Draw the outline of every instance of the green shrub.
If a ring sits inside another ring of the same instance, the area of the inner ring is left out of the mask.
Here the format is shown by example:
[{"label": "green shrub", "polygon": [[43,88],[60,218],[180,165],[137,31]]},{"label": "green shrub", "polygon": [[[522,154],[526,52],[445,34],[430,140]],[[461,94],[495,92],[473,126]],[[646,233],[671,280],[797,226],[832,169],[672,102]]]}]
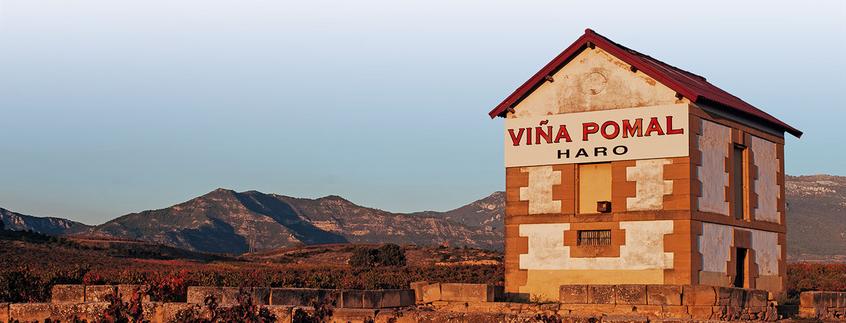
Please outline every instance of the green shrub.
[{"label": "green shrub", "polygon": [[354,250],[349,262],[350,266],[357,269],[387,266],[406,266],[405,250],[400,246],[395,244],[385,244],[377,248],[358,247]]},{"label": "green shrub", "polygon": [[384,266],[406,266],[406,261],[405,253],[403,248],[398,245],[394,244],[385,244],[378,249],[378,253],[379,265]]}]

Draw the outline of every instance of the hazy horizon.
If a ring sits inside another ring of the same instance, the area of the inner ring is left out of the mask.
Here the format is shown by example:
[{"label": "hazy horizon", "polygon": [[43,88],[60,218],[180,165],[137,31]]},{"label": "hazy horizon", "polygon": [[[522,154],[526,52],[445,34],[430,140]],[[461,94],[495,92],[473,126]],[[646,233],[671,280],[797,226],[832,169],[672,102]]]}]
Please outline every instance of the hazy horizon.
[{"label": "hazy horizon", "polygon": [[360,205],[398,212],[452,209],[504,189],[501,119],[489,120],[487,112],[590,27],[617,42],[707,78],[710,82],[805,132],[800,140],[787,135],[786,172],[790,175],[819,174],[846,175],[846,150],[839,149],[841,121],[846,115],[835,95],[846,89],[846,2],[822,1],[803,4],[770,1],[687,4],[665,1],[624,4],[541,1],[395,2],[385,1],[281,3],[256,0],[210,1],[0,0],[0,181],[0,207],[28,215],[61,217],[95,225],[124,214],[171,206],[220,187],[311,198],[337,194]]}]

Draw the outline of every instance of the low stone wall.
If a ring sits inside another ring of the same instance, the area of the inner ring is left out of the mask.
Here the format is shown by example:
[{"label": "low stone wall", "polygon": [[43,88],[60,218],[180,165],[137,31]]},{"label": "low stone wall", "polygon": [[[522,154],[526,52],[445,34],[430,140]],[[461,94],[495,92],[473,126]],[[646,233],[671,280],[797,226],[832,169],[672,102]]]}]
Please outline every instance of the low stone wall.
[{"label": "low stone wall", "polygon": [[450,283],[413,283],[412,287],[415,291],[423,295],[418,296],[421,302],[428,303],[440,301],[455,302],[493,302],[502,298],[503,292],[502,286],[497,286],[482,284]]},{"label": "low stone wall", "polygon": [[[254,304],[263,305],[312,306],[323,303],[336,308],[361,308],[370,309],[393,308],[411,306],[415,304],[415,295],[414,290],[408,289],[382,290],[343,290],[296,288],[248,288],[242,289],[251,296]],[[214,296],[220,305],[232,305],[237,303],[236,297],[241,289],[226,287],[189,287],[187,293],[187,303],[203,305],[207,296]]]},{"label": "low stone wall", "polygon": [[532,313],[544,315],[556,315],[564,317],[622,315],[653,319],[732,320],[751,320],[772,321],[778,318],[775,302],[769,301],[767,291],[722,287],[671,285],[564,285],[560,287],[559,303],[524,303],[492,302],[493,297],[499,299],[489,286],[468,284],[425,284],[414,287],[422,292],[422,303],[430,304],[439,311],[495,313]]},{"label": "low stone wall", "polygon": [[672,318],[702,320],[758,320],[773,321],[778,319],[776,304],[768,299],[767,291],[724,287],[673,285],[565,285],[560,288],[560,312],[575,313],[638,314],[653,318]]},{"label": "low stone wall", "polygon": [[[396,309],[415,305],[415,292],[410,289],[386,290],[344,290],[289,288],[257,288],[195,287],[188,287],[187,302],[181,303],[151,302],[148,296],[142,299],[143,316],[146,321],[163,323],[172,321],[180,311],[195,310],[201,314],[208,310],[204,306],[206,296],[214,296],[220,306],[227,307],[237,304],[237,295],[242,289],[248,294],[254,303],[276,315],[278,322],[290,322],[297,311],[309,313],[314,311],[312,305],[327,303],[333,310],[332,320],[340,322],[362,322],[374,319],[378,316],[386,321],[397,321],[397,317],[402,316]],[[0,303],[0,323],[16,321],[25,322],[43,322],[47,320],[69,322],[80,320],[91,321],[100,321],[109,305],[107,295],[120,294],[123,302],[130,302],[131,296],[143,286],[137,285],[55,285],[52,289],[51,303],[24,303],[16,304]]]},{"label": "low stone wall", "polygon": [[816,318],[826,320],[846,320],[846,292],[809,291],[800,293],[800,301],[799,316],[806,318]]},{"label": "low stone wall", "polygon": [[[51,303],[80,303],[103,302],[107,301],[106,296],[116,293],[120,294],[122,301],[127,302],[131,299],[135,292],[142,288],[142,285],[53,285],[51,292]],[[144,300],[149,302],[149,297],[145,295]]]},{"label": "low stone wall", "polygon": [[[642,322],[671,319],[678,320],[730,320],[771,321],[777,319],[775,302],[768,300],[768,293],[764,291],[722,287],[667,285],[565,285],[560,287],[559,301],[550,303],[503,302],[509,295],[503,295],[501,287],[477,284],[425,283],[412,283],[412,289],[394,290],[343,290],[288,288],[243,288],[254,303],[276,315],[279,322],[291,322],[294,315],[299,311],[310,313],[314,311],[313,305],[328,303],[333,310],[331,321],[336,322],[470,322],[475,323],[508,321],[515,322],[573,321],[596,322]],[[68,321],[78,320],[98,321],[108,305],[106,296],[118,291],[126,301],[139,286],[110,286],[57,285],[53,289],[54,296],[50,303],[0,304],[0,323],[11,321]],[[172,321],[180,311],[193,310],[202,313],[208,310],[203,306],[206,296],[214,296],[222,307],[235,305],[240,288],[202,287],[189,287],[187,301],[183,303],[150,302],[147,298],[142,303],[144,319],[154,323]],[[842,318],[846,293],[802,293],[803,313],[813,317],[828,319]]]}]

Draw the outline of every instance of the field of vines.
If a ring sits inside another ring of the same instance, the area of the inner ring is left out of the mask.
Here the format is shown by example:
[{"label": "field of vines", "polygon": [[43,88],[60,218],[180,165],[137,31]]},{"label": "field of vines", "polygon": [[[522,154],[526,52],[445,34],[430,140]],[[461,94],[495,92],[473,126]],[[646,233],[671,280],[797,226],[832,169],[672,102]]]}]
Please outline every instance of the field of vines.
[{"label": "field of vines", "polygon": [[[491,264],[436,266],[405,265],[401,266],[368,266],[357,268],[346,265],[318,265],[265,261],[249,261],[237,258],[206,260],[172,258],[146,253],[143,258],[125,252],[115,253],[115,248],[107,249],[92,248],[69,241],[27,236],[28,241],[0,239],[0,302],[40,302],[49,301],[51,287],[56,284],[141,284],[149,286],[149,294],[156,301],[185,301],[187,286],[270,287],[337,288],[346,289],[374,289],[407,288],[411,282],[421,280],[497,284],[501,284],[503,279],[502,266]],[[456,249],[456,253],[464,251]]]},{"label": "field of vines", "polygon": [[408,288],[410,282],[422,280],[476,283],[501,284],[503,272],[500,266],[490,265],[480,266],[387,267],[368,269],[353,269],[346,267],[335,268],[329,267],[283,266],[272,268],[226,268],[205,269],[199,266],[189,266],[179,269],[158,270],[140,269],[124,269],[116,270],[90,269],[82,267],[66,268],[59,266],[47,268],[0,268],[0,302],[37,302],[48,301],[51,285],[59,284],[145,284],[150,286],[150,295],[157,301],[185,301],[187,286],[277,287],[337,288],[348,289],[377,289]]},{"label": "field of vines", "polygon": [[[155,301],[185,301],[187,286],[283,287],[362,289],[407,288],[412,281],[429,281],[502,284],[504,273],[501,264],[461,264],[448,266],[426,265],[385,266],[356,268],[346,265],[319,265],[282,263],[267,261],[249,261],[233,258],[199,261],[146,255],[142,258],[124,253],[115,253],[113,249],[105,250],[93,249],[66,241],[51,240],[42,241],[0,240],[0,302],[49,302],[51,287],[56,284],[142,284],[150,286],[148,292]],[[846,291],[846,264],[824,264],[799,263],[787,265],[786,294],[782,301],[797,303],[799,292],[809,290]],[[457,254],[469,251],[457,249],[438,251]]]},{"label": "field of vines", "polygon": [[[340,267],[278,266],[272,268],[251,268],[247,266],[213,266],[193,264],[180,266],[168,265],[165,270],[148,268],[92,269],[83,266],[65,267],[60,265],[42,268],[0,268],[0,302],[33,302],[48,301],[51,285],[56,284],[77,283],[92,284],[145,284],[150,286],[150,294],[154,299],[164,301],[184,301],[187,287],[193,285],[216,286],[296,287],[360,289],[407,288],[410,282],[424,280],[433,281],[502,284],[503,272],[501,266],[493,265],[462,266],[402,267],[373,268],[365,270]],[[846,291],[846,264],[808,264],[802,263],[788,265],[787,293],[786,300],[792,303],[797,301],[799,292],[809,290]]]}]

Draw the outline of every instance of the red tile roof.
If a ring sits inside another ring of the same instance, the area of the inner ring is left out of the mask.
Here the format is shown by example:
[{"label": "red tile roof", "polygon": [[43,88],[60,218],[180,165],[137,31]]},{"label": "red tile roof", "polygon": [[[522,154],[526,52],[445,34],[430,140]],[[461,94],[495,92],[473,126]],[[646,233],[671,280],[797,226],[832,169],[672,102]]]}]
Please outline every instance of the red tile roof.
[{"label": "red tile roof", "polygon": [[616,43],[587,28],[584,34],[510,95],[489,113],[490,117],[503,116],[508,108],[512,107],[527,96],[543,82],[546,76],[553,74],[590,44],[600,48],[629,64],[690,100],[698,103],[703,102],[762,121],[774,127],[785,131],[797,137],[801,136],[802,132],[731,94],[706,81],[704,77],[692,73],[675,67],[651,57]]}]

